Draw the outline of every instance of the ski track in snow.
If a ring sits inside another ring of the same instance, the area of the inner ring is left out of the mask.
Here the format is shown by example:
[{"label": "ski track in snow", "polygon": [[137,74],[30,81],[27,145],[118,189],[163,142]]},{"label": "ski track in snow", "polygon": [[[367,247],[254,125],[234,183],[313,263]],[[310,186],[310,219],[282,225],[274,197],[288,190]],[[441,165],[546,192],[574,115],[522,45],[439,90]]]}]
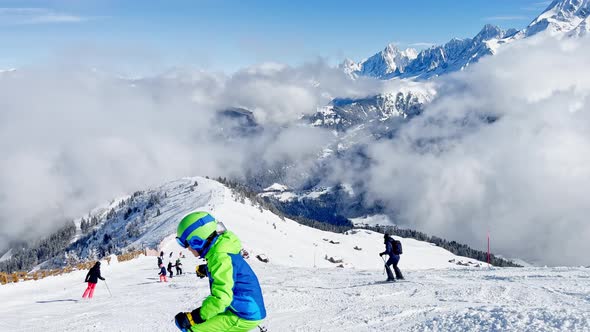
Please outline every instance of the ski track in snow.
[{"label": "ski track in snow", "polygon": [[[392,283],[380,283],[385,277],[380,270],[322,269],[288,267],[261,263],[252,259],[248,260],[259,276],[264,293],[268,316],[263,324],[270,331],[382,331],[386,330],[421,331],[588,331],[590,327],[590,270],[586,268],[460,269],[403,270],[408,281]],[[196,277],[193,271],[197,261],[194,257],[183,259],[186,274],[171,279],[169,283],[158,283],[156,257],[142,257],[130,262],[107,264],[101,269],[113,294],[111,298],[104,283],[99,281],[93,300],[81,300],[86,285],[82,282],[86,272],[78,271],[67,275],[1,286],[0,331],[176,331],[172,318],[178,311],[189,311],[199,306],[203,298],[209,293],[207,280]]]}]

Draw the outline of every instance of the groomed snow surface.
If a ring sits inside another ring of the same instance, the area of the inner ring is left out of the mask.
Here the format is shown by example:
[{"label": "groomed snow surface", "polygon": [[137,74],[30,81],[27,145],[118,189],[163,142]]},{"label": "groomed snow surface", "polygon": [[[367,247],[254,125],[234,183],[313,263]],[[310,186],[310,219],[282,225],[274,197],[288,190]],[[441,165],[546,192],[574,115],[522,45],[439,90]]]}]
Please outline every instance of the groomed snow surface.
[{"label": "groomed snow surface", "polygon": [[[171,251],[173,264],[181,250],[175,242],[173,233],[179,218],[189,210],[207,210],[238,235],[250,256],[248,260],[260,279],[269,316],[262,324],[272,331],[590,331],[590,268],[535,268],[511,269],[459,266],[449,260],[480,263],[470,259],[456,256],[434,245],[410,239],[402,239],[404,250],[400,266],[407,281],[384,283],[383,264],[378,254],[383,248],[382,234],[357,229],[346,234],[334,234],[306,227],[250,205],[237,202],[229,190],[217,182],[201,178],[190,178],[172,182],[154,190],[166,192],[161,215],[146,222],[146,232],[142,238],[145,243],[161,241],[166,263]],[[0,286],[0,331],[176,331],[173,319],[175,313],[195,309],[209,293],[207,280],[195,277],[194,268],[200,261],[190,256],[182,260],[185,274],[171,279],[168,283],[159,283],[156,257],[142,257],[128,262],[102,264],[102,272],[112,293],[111,297],[104,282],[99,281],[93,300],[82,300],[81,296],[86,286],[83,282],[86,271],[79,271],[66,275]],[[256,255],[269,257],[269,264],[258,261]],[[196,180],[200,183],[195,190],[187,190]]]},{"label": "groomed snow surface", "polygon": [[[535,331],[588,331],[590,327],[590,282],[588,270],[582,268],[472,269],[403,270],[408,281],[387,284],[374,282],[385,279],[381,271],[371,270],[295,268],[262,263],[250,258],[250,262],[258,275],[262,285],[269,317],[263,323],[270,331]],[[173,278],[167,283],[158,283],[156,257],[143,257],[132,261],[104,266],[102,270],[112,293],[111,298],[103,282],[98,283],[93,300],[82,300],[84,270],[64,276],[1,286],[0,331],[176,331],[172,318],[177,312],[195,309],[209,292],[206,280],[197,278],[193,271],[194,260],[185,259],[185,269],[189,273]]]}]

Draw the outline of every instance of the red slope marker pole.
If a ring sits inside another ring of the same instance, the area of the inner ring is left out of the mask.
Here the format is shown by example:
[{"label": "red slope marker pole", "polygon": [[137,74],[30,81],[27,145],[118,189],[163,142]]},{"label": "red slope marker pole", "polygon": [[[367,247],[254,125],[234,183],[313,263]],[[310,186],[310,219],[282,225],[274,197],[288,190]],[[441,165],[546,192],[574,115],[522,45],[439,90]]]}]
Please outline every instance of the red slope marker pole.
[{"label": "red slope marker pole", "polygon": [[490,238],[489,231],[488,229],[487,236],[487,247],[488,249],[487,254],[487,258],[488,266],[490,269]]}]

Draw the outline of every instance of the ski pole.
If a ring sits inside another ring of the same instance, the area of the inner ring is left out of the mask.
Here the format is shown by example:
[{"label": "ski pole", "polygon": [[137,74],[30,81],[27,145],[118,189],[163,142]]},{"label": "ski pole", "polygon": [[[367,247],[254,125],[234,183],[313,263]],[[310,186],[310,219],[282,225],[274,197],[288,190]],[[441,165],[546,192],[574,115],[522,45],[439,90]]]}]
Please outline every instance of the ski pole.
[{"label": "ski pole", "polygon": [[104,280],[105,286],[106,286],[108,291],[110,295],[111,298],[112,296],[112,294],[109,288],[107,282],[106,284],[106,280]]},{"label": "ski pole", "polygon": [[384,256],[379,256],[382,258],[384,265],[383,276],[385,274],[386,270],[386,262],[384,258],[382,257]]}]

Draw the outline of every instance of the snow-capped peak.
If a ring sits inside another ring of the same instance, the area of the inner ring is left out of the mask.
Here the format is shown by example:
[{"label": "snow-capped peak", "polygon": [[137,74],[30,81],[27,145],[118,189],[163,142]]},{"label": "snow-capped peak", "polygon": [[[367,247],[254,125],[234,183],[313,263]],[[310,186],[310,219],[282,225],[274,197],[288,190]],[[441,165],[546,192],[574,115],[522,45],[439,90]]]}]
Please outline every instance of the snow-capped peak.
[{"label": "snow-capped peak", "polygon": [[538,33],[542,31],[547,31],[552,34],[556,34],[562,32],[571,31],[575,29],[590,15],[590,0],[554,0],[544,12],[540,15],[523,31],[526,36],[530,36]]},{"label": "snow-capped peak", "polygon": [[357,75],[375,77],[383,79],[388,79],[394,77],[399,77],[403,78],[412,77],[427,78],[440,75],[449,72],[463,69],[483,56],[494,53],[495,41],[514,35],[517,31],[515,29],[505,30],[493,25],[488,24],[473,38],[458,39],[454,38],[444,45],[432,47],[419,52],[411,48],[402,51],[393,44],[389,44],[385,49],[360,63],[361,69],[353,73]]},{"label": "snow-capped peak", "polygon": [[520,31],[514,29],[504,30],[496,26],[488,24],[473,38],[458,39],[454,38],[446,44],[429,48],[418,53],[414,50],[401,51],[391,43],[385,49],[360,63],[361,69],[353,72],[354,75],[370,76],[385,79],[396,77],[425,79],[464,69],[484,56],[495,54],[498,48],[505,44],[543,32],[556,36],[578,37],[587,35],[590,31],[590,0],[555,0],[526,28]]},{"label": "snow-capped peak", "polygon": [[389,44],[385,49],[369,58],[361,63],[360,66],[359,74],[364,76],[381,77],[397,72],[403,72],[405,67],[413,60],[417,57],[418,52],[414,49],[410,48],[402,51],[395,44]]},{"label": "snow-capped peak", "polygon": [[339,68],[352,78],[355,78],[355,73],[361,70],[361,63],[357,63],[350,59],[346,58],[339,66]]},{"label": "snow-capped peak", "polygon": [[489,24],[486,24],[482,29],[474,38],[474,42],[478,42],[487,41],[496,38],[502,38],[506,35],[506,31],[497,26]]}]

